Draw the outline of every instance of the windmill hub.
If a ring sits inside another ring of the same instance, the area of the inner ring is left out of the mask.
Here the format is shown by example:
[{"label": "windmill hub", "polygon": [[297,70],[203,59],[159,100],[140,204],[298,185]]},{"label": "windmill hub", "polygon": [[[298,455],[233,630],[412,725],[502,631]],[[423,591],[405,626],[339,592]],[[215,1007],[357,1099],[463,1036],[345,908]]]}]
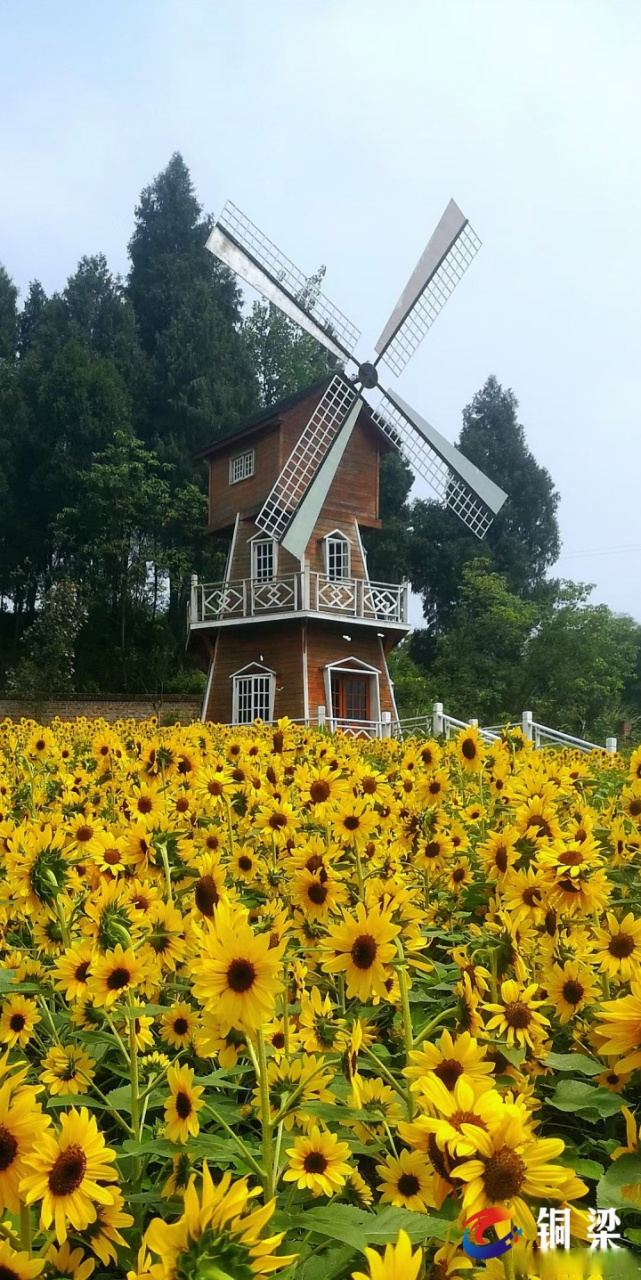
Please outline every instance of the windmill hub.
[{"label": "windmill hub", "polygon": [[369,362],[364,362],[359,366],[358,373],[358,379],[364,388],[369,390],[375,388],[378,384],[378,373],[373,363]]}]

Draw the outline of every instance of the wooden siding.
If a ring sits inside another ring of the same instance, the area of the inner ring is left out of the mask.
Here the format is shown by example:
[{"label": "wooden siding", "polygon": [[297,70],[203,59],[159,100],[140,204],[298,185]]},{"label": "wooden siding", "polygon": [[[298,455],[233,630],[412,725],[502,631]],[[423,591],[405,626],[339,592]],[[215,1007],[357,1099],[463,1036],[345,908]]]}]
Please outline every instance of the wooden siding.
[{"label": "wooden siding", "polygon": [[228,724],[232,719],[233,675],[250,663],[257,663],[275,671],[276,685],[274,713],[276,718],[287,715],[293,718],[303,717],[303,628],[300,620],[234,629],[221,629],[216,647],[214,672],[207,715],[207,719]]},{"label": "wooden siding", "polygon": [[[231,440],[229,449],[212,457],[209,464],[209,517],[208,532],[215,532],[233,527],[237,512],[241,512],[241,518],[256,513],[272,487],[280,471],[280,429],[277,425],[235,444]],[[229,481],[229,467],[231,459],[252,449],[255,453],[254,475],[232,485]]]},{"label": "wooden siding", "polygon": [[[308,689],[310,715],[315,715],[318,705],[326,705],[327,698],[324,679],[324,669],[328,664],[351,658],[360,660],[375,668],[380,673],[380,710],[394,712],[394,708],[386,662],[379,639],[373,630],[366,633],[360,632],[346,619],[339,630],[310,621],[307,634],[307,655]],[[343,639],[343,632],[351,635],[351,643]]]}]

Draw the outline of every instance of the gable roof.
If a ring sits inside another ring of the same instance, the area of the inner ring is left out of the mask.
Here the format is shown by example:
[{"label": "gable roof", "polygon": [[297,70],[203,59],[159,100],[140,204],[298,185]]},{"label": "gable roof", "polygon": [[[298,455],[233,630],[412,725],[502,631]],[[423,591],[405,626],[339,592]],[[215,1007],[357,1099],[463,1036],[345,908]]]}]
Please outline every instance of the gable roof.
[{"label": "gable roof", "polygon": [[283,415],[298,404],[316,392],[324,391],[334,374],[329,374],[316,382],[295,393],[259,410],[248,418],[222,431],[215,441],[201,450],[196,456],[196,460],[206,458],[224,448],[233,440],[239,440],[259,428],[277,424]]},{"label": "gable roof", "polygon": [[[205,459],[229,447],[231,443],[238,443],[258,430],[279,424],[284,415],[300,403],[316,393],[321,393],[326,389],[334,375],[330,374],[312,384],[293,394],[259,410],[248,418],[226,429],[210,444],[195,455],[195,460]],[[364,414],[369,424],[377,433],[382,444],[381,452],[389,452],[394,446],[375,424],[369,404],[365,401],[360,412]]]}]

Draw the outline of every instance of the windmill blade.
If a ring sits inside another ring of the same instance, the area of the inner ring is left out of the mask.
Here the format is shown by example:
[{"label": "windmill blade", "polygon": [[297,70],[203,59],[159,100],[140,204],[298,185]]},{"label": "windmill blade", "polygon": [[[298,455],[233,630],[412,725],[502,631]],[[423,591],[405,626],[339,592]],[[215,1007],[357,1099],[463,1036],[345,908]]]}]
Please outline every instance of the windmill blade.
[{"label": "windmill blade", "polygon": [[436,318],[481,246],[481,242],[454,200],[450,201],[375,346],[379,359],[383,358],[394,373],[400,374]]},{"label": "windmill blade", "polygon": [[386,401],[385,410],[377,409],[373,414],[375,423],[407,458],[418,473],[447,505],[479,539],[483,539],[495,516],[499,512],[507,498],[507,494],[468,459],[402,399],[389,390],[383,393]]},{"label": "windmill blade", "polygon": [[339,358],[350,358],[361,333],[320,290],[311,289],[308,278],[234,205],[228,202],[217,220],[205,246],[238,275]]},{"label": "windmill blade", "polygon": [[335,375],[309,419],[256,519],[257,527],[280,543],[308,488],[358,399],[354,386],[340,375]]}]

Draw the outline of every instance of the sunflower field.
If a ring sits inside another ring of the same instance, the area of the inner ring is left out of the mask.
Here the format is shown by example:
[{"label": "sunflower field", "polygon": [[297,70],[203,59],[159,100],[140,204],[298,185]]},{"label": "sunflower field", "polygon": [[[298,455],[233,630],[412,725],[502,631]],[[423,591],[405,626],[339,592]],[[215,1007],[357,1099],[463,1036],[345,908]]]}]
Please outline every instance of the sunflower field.
[{"label": "sunflower field", "polygon": [[[281,723],[241,728],[76,721],[43,727],[32,721],[0,724],[0,1280],[89,1280],[90,1275],[146,1280],[245,1280],[276,1273],[284,1280],[392,1280],[641,1275],[641,748],[631,758],[536,749],[513,730],[488,747],[472,727],[448,742],[353,739]],[[462,1227],[469,1217],[490,1206],[507,1211],[485,1240],[520,1231],[513,1248],[480,1263],[466,1253]],[[565,1223],[564,1250],[541,1223]],[[598,1233],[616,1219],[616,1240]]]}]

